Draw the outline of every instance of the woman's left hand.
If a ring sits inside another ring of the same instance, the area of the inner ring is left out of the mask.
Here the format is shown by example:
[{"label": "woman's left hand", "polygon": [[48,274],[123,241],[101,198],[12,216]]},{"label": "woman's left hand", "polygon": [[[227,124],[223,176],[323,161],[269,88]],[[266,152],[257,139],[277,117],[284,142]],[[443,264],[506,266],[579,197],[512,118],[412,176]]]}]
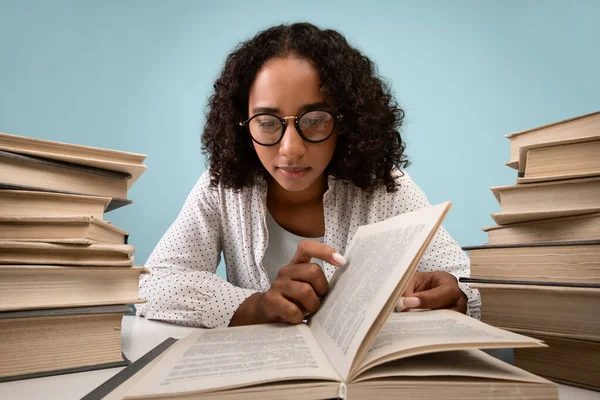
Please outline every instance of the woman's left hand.
[{"label": "woman's left hand", "polygon": [[396,307],[397,312],[413,308],[428,309],[451,309],[465,314],[467,310],[467,297],[461,290],[455,277],[448,272],[437,271],[433,272],[417,272],[409,282],[402,297]]}]

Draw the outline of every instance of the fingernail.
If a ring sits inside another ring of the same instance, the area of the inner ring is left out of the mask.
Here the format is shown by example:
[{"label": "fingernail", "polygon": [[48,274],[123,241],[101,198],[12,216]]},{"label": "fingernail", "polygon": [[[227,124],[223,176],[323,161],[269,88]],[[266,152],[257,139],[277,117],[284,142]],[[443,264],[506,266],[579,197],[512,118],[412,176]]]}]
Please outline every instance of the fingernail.
[{"label": "fingernail", "polygon": [[402,312],[405,308],[403,302],[403,298],[401,297],[398,301],[395,307],[395,310],[398,312]]},{"label": "fingernail", "polygon": [[412,308],[419,307],[421,303],[420,299],[416,297],[405,297],[401,299],[404,308]]},{"label": "fingernail", "polygon": [[343,256],[336,252],[334,252],[332,256],[333,261],[340,266],[342,266],[346,264],[346,260]]}]

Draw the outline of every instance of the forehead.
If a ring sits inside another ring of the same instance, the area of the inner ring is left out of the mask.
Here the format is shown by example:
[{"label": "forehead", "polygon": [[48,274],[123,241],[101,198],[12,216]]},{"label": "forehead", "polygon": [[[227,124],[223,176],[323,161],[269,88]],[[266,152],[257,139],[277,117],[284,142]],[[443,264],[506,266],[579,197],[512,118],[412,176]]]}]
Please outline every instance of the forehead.
[{"label": "forehead", "polygon": [[284,113],[295,113],[304,105],[324,101],[325,97],[321,87],[319,74],[313,63],[309,60],[296,57],[277,57],[267,61],[258,72],[249,94],[249,110],[258,107],[275,108]]}]

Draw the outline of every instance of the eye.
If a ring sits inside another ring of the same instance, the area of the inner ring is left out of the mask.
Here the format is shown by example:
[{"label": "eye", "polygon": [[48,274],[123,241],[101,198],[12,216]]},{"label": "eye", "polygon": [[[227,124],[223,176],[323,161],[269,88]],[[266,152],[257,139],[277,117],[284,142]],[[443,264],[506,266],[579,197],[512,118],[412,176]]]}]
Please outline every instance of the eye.
[{"label": "eye", "polygon": [[307,118],[303,119],[303,122],[307,125],[317,125],[325,123],[323,118],[313,117],[315,118],[310,117],[312,118]]},{"label": "eye", "polygon": [[320,130],[324,129],[329,128],[332,123],[332,116],[328,113],[324,111],[314,111],[307,113],[301,117],[300,124],[302,129],[305,130],[317,129]]},{"label": "eye", "polygon": [[258,123],[260,127],[273,127],[275,126],[280,122],[273,119],[258,119]]}]

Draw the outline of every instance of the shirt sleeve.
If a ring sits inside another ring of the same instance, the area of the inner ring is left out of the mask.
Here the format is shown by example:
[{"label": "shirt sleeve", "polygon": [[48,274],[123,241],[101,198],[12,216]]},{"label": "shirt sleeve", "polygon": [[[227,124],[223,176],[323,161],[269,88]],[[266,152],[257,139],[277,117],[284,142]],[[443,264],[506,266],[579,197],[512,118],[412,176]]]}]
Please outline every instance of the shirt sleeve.
[{"label": "shirt sleeve", "polygon": [[[423,272],[440,271],[445,271],[455,276],[457,280],[461,277],[470,277],[470,259],[457,243],[450,235],[443,226],[441,226],[426,250],[419,265],[418,270]],[[395,203],[405,208],[399,212],[408,212],[431,206],[423,192],[405,172],[403,176],[399,177],[400,186],[394,194],[397,198]],[[481,319],[481,298],[478,290],[469,288],[467,284],[459,282],[458,285],[468,298],[467,311],[467,315],[477,319]]]},{"label": "shirt sleeve", "polygon": [[139,296],[148,301],[137,308],[137,315],[152,319],[190,326],[209,328],[228,326],[235,311],[248,297],[257,291],[234,286],[216,274],[221,252],[221,226],[218,199],[215,191],[210,188],[210,176],[206,171],[199,180],[187,198],[177,218],[161,239],[146,262],[146,266],[151,273],[140,277]]}]

